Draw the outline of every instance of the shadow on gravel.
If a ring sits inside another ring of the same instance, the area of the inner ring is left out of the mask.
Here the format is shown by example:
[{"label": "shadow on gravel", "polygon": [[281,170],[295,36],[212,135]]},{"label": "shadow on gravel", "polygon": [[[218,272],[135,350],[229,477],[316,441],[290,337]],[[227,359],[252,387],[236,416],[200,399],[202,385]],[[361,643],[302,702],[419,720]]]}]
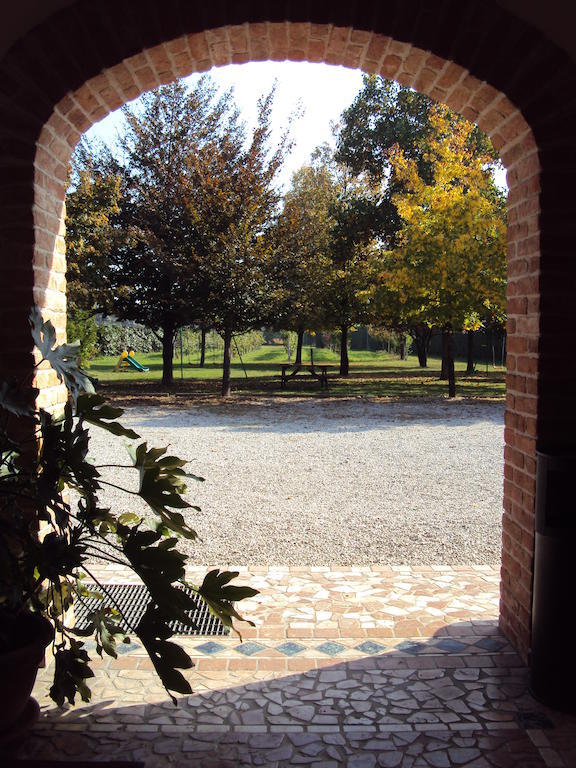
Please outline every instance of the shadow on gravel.
[{"label": "shadow on gravel", "polygon": [[360,400],[338,400],[278,402],[268,399],[255,402],[236,402],[214,407],[207,405],[175,410],[169,407],[155,407],[137,406],[132,413],[139,427],[182,429],[190,428],[201,429],[224,428],[232,432],[252,433],[256,434],[270,432],[288,434],[315,432],[340,433],[360,433],[375,430],[396,429],[406,425],[422,426],[467,427],[482,423],[500,426],[504,425],[504,402],[482,402],[466,400],[446,401],[440,400],[389,402],[375,402]]}]

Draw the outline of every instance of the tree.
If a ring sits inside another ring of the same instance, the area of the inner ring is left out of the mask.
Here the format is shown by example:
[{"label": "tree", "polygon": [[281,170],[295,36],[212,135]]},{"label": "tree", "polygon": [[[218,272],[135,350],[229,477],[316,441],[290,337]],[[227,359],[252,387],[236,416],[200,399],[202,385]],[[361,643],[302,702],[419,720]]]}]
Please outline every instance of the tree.
[{"label": "tree", "polygon": [[294,178],[292,188],[286,196],[284,208],[275,230],[276,242],[276,263],[279,267],[283,311],[282,319],[303,334],[305,325],[332,330],[336,328],[340,335],[340,375],[345,376],[349,374],[348,335],[351,326],[369,320],[370,288],[373,272],[372,265],[377,252],[373,245],[374,238],[381,228],[383,211],[378,187],[350,174],[347,168],[336,163],[327,147],[320,147],[315,153],[312,166],[302,169]]},{"label": "tree", "polygon": [[[401,191],[402,182],[396,175],[390,158],[395,147],[400,147],[406,158],[415,162],[420,176],[427,182],[432,182],[433,169],[427,153],[427,139],[435,132],[430,119],[438,103],[425,95],[377,75],[364,75],[362,88],[349,108],[344,111],[338,135],[336,161],[347,166],[354,175],[366,173],[371,180],[385,184],[391,202],[394,195]],[[470,146],[485,156],[489,156],[491,162],[497,161],[498,157],[487,136],[476,126],[472,126],[468,139]],[[401,227],[402,221],[391,211],[389,237]],[[460,119],[447,112],[455,120]]]},{"label": "tree", "polygon": [[236,121],[231,121],[226,131],[215,132],[187,160],[188,168],[186,198],[192,248],[196,254],[197,280],[205,297],[206,314],[211,324],[224,338],[222,397],[230,394],[231,343],[234,334],[248,331],[270,323],[277,312],[279,289],[273,278],[269,232],[276,216],[280,196],[274,182],[288,149],[287,134],[272,151],[269,147],[271,110],[274,96],[273,90],[260,100],[257,124],[247,145],[245,128]]},{"label": "tree", "polygon": [[121,139],[123,156],[120,164],[125,192],[118,224],[126,235],[122,247],[116,250],[107,265],[113,290],[113,310],[120,318],[135,320],[157,331],[162,342],[163,384],[171,384],[173,380],[174,337],[179,328],[203,319],[206,311],[202,282],[198,278],[198,257],[189,218],[190,160],[203,151],[217,133],[235,127],[237,116],[230,92],[219,97],[208,77],[203,77],[191,92],[180,82],[160,87],[143,96],[137,106],[123,108],[127,127]]},{"label": "tree", "polygon": [[[435,130],[431,118],[435,109],[435,102],[428,97],[379,76],[365,76],[362,89],[350,107],[344,112],[338,137],[337,160],[346,165],[354,174],[365,174],[369,179],[382,185],[381,219],[382,225],[379,236],[389,249],[397,245],[403,223],[394,201],[403,191],[405,182],[397,173],[392,159],[397,147],[401,149],[405,158],[413,162],[420,177],[427,183],[433,183],[434,167],[428,152],[428,143]],[[392,291],[385,291],[381,285],[379,292],[381,317],[377,321],[401,333],[408,333],[414,341],[421,367],[427,367],[427,353],[433,330],[427,318],[423,316],[418,301],[411,302],[409,296],[400,297]],[[470,149],[491,164],[497,160],[497,155],[487,136],[473,125],[466,139]],[[456,122],[460,118],[447,111],[448,120]]]},{"label": "tree", "polygon": [[424,176],[429,178],[429,167],[423,156],[423,143],[430,133],[429,114],[435,102],[430,98],[411,89],[377,75],[363,75],[363,87],[349,108],[344,111],[338,137],[336,157],[338,162],[345,165],[355,174],[367,173],[372,180],[384,181],[388,178],[392,168],[390,161],[390,150],[396,145],[400,146],[408,158],[417,162],[419,171]]},{"label": "tree", "polygon": [[343,180],[340,184],[339,193],[332,207],[333,225],[331,233],[330,254],[330,266],[327,276],[327,284],[324,302],[324,326],[338,328],[340,335],[340,376],[349,375],[348,338],[350,328],[357,324],[370,322],[372,318],[372,300],[371,287],[373,283],[379,252],[375,239],[381,226],[379,202],[368,186],[357,179],[348,179],[344,170]]},{"label": "tree", "polygon": [[424,159],[433,171],[430,182],[420,176],[417,164],[398,147],[391,156],[393,171],[406,190],[393,198],[404,223],[399,236],[399,247],[384,253],[380,283],[386,286],[385,291],[395,293],[398,302],[417,312],[428,325],[442,328],[448,369],[449,396],[455,396],[453,331],[477,327],[481,318],[500,315],[504,310],[506,275],[506,236],[505,203],[493,180],[490,153],[482,153],[470,138],[474,127],[462,118],[457,119],[445,108],[438,106],[430,114],[431,134],[427,137]]},{"label": "tree", "polygon": [[107,274],[107,264],[113,251],[119,245],[119,234],[114,222],[120,210],[121,192],[121,178],[111,165],[109,156],[103,147],[98,151],[81,141],[71,161],[69,188],[66,201],[67,299],[67,322],[69,339],[80,341],[81,360],[85,365],[96,352],[96,329],[93,317],[98,310],[110,305]]},{"label": "tree", "polygon": [[336,189],[333,178],[326,166],[320,163],[302,167],[293,174],[291,187],[284,197],[283,208],[272,233],[273,242],[272,261],[276,281],[280,287],[280,303],[276,326],[296,331],[297,337],[295,365],[301,364],[303,336],[306,329],[316,329],[321,325],[326,279],[330,264],[331,231],[335,223],[331,211],[336,201]]}]

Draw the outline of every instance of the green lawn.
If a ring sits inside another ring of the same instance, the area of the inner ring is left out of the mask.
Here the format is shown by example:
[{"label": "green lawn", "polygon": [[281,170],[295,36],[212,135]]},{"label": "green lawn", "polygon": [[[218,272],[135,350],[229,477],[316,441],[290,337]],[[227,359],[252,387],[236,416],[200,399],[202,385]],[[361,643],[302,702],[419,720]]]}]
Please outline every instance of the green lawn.
[{"label": "green lawn", "polygon": [[[334,396],[409,397],[436,397],[446,394],[447,384],[438,380],[440,360],[431,358],[427,369],[420,369],[416,357],[410,356],[405,362],[385,352],[350,352],[350,377],[338,377],[339,355],[328,349],[313,349],[314,362],[334,365],[333,370],[329,369],[330,387],[328,394]],[[243,358],[248,380],[238,358],[234,359],[232,367],[233,391],[254,394],[272,394],[286,396],[314,396],[325,395],[314,378],[302,374],[290,381],[287,388],[282,390],[279,383],[280,365],[288,361],[284,348],[279,346],[263,346],[260,350],[248,353]],[[132,369],[118,372],[114,371],[118,358],[105,357],[95,358],[89,372],[110,391],[131,389],[138,382],[137,390],[156,389],[154,383],[160,381],[162,372],[161,353],[135,354],[136,360],[151,369],[144,374]],[[216,394],[221,373],[221,356],[215,357],[209,351],[204,369],[198,366],[193,356],[190,364],[186,356],[181,369],[179,356],[174,361],[175,388],[184,387],[189,393]],[[478,364],[476,374],[467,377],[463,373],[466,366],[463,361],[456,361],[458,396],[481,398],[503,398],[504,392],[504,369]],[[303,358],[304,363],[310,362],[310,350],[305,348]]]}]

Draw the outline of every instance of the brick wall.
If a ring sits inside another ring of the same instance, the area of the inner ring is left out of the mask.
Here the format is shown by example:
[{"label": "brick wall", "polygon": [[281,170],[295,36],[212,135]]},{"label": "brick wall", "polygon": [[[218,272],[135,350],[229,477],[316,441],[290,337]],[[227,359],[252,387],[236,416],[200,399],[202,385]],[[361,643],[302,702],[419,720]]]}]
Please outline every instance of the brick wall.
[{"label": "brick wall", "polygon": [[[570,257],[571,171],[576,158],[574,141],[565,123],[574,117],[575,68],[561,53],[516,20],[487,3],[402,0],[385,4],[372,0],[335,10],[330,2],[274,4],[263,2],[221,4],[104,0],[100,3],[78,2],[33,31],[0,65],[0,276],[0,364],[3,371],[25,371],[31,362],[27,315],[33,299],[54,322],[62,338],[65,332],[63,208],[67,162],[75,143],[91,124],[149,88],[213,66],[259,60],[307,60],[362,68],[409,85],[449,105],[485,130],[501,153],[509,183],[508,308],[508,353],[501,626],[524,656],[528,655],[532,576],[535,462],[536,443],[549,449],[575,443],[566,426],[566,400],[559,396],[559,388],[574,381],[574,371],[559,370],[562,324],[568,319],[575,271]],[[62,396],[50,371],[40,373],[44,403],[53,404]]]}]

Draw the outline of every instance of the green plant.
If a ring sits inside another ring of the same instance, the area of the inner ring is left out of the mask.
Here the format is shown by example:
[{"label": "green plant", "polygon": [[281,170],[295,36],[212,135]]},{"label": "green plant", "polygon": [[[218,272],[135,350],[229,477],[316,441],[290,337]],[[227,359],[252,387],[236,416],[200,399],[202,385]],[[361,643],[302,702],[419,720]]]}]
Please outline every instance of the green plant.
[{"label": "green plant", "polygon": [[69,339],[79,340],[79,358],[81,367],[88,367],[91,361],[98,353],[98,333],[96,324],[92,312],[87,310],[77,309],[69,309],[67,319],[67,334]]},{"label": "green plant", "polygon": [[[89,630],[78,631],[66,616],[73,604],[93,595],[83,581],[87,574],[92,580],[91,561],[100,560],[128,566],[145,585],[151,599],[143,618],[131,629],[147,651],[158,674],[175,703],[174,693],[190,693],[190,683],[180,671],[194,666],[188,654],[170,639],[169,621],[175,619],[191,624],[186,612],[193,608],[195,599],[179,587],[188,585],[228,627],[234,618],[241,619],[233,603],[256,594],[254,589],[229,584],[238,573],[212,570],[198,587],[185,582],[185,556],[176,547],[180,538],[197,538],[180,511],[195,508],[185,499],[186,481],[202,479],[185,471],[186,462],[167,453],[167,448],[151,448],[134,432],[117,421],[123,412],[107,404],[102,396],[95,394],[89,379],[77,365],[78,345],[56,345],[56,335],[51,322],[44,322],[37,308],[31,314],[32,335],[41,359],[36,367],[49,362],[70,394],[61,414],[55,415],[35,406],[38,390],[30,383],[0,382],[0,652],[10,650],[16,642],[10,633],[17,617],[28,611],[47,617],[54,629],[54,680],[49,693],[57,704],[74,703],[77,692],[85,702],[91,698],[87,680],[93,676],[84,639],[94,636],[97,653],[116,656],[116,642],[128,640],[118,624],[122,616],[117,609],[101,607],[91,613]],[[127,491],[152,511],[152,525],[140,514],[117,514],[99,504],[99,491],[109,482],[89,459],[89,424],[134,442],[130,448],[131,466],[139,478],[138,491]],[[99,584],[98,595],[106,595],[106,587]],[[79,500],[70,503],[69,488]]]}]

